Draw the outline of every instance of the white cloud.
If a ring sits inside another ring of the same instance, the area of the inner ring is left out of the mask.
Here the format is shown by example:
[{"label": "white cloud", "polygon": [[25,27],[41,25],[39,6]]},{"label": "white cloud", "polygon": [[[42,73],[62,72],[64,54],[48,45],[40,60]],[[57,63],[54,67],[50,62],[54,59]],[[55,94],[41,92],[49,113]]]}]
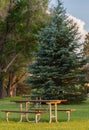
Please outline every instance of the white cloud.
[{"label": "white cloud", "polygon": [[68,15],[71,20],[72,18],[74,22],[76,22],[79,28],[79,32],[82,36],[81,37],[82,42],[84,40],[85,36],[87,33],[88,32],[84,29],[85,23],[85,22],[80,19],[77,18],[69,14]]}]

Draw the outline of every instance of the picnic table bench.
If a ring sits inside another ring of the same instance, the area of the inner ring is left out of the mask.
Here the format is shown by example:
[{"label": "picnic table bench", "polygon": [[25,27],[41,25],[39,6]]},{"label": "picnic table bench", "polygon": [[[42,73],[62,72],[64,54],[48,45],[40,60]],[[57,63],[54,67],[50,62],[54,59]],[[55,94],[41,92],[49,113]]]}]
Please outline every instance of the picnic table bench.
[{"label": "picnic table bench", "polygon": [[[8,123],[9,119],[9,113],[20,113],[20,121],[18,122],[21,122],[23,117],[24,116],[25,116],[27,121],[29,122],[33,122],[28,120],[28,116],[25,114],[32,113],[30,114],[35,114],[35,121],[33,121],[37,123],[40,119],[40,115],[43,114],[44,114],[49,110],[46,108],[32,108],[28,111],[14,110],[1,110],[1,111],[6,113],[6,120]],[[70,121],[70,113],[74,111],[76,111],[76,109],[58,109],[57,111],[66,112],[67,114],[67,121]],[[54,109],[51,111],[55,111]],[[51,114],[51,116],[52,116],[52,115]]]},{"label": "picnic table bench", "polygon": [[28,111],[14,110],[1,110],[1,111],[6,113],[6,120],[8,123],[9,119],[9,113],[20,113],[20,121],[18,122],[21,122],[23,117],[24,116],[25,116],[27,121],[29,122],[33,122],[31,121],[29,121],[27,113],[28,115],[28,113],[35,114],[35,120],[36,124],[40,119],[40,115],[43,114],[47,113],[44,111],[39,111],[41,110],[37,111],[33,110],[35,111]]},{"label": "picnic table bench", "polygon": [[[57,109],[57,111],[66,112],[67,114],[67,121],[70,121],[71,112],[73,112],[77,110],[75,109]],[[31,108],[31,110],[38,111],[39,112],[41,110],[47,112],[48,110],[48,108]],[[53,108],[52,111],[55,111]]]},{"label": "picnic table bench", "polygon": [[73,112],[77,110],[75,109],[59,109],[56,111],[66,112],[67,114],[67,121],[70,121],[70,116],[71,112]]}]

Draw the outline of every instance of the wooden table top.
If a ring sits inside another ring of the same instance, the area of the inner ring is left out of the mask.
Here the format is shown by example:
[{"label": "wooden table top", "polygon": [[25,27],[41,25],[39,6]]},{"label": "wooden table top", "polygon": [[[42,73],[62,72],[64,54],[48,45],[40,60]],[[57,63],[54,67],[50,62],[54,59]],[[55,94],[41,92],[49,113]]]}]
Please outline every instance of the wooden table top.
[{"label": "wooden table top", "polygon": [[29,102],[30,104],[30,102],[37,103],[44,102],[42,103],[52,104],[64,102],[68,101],[66,100],[11,100],[11,102],[21,103],[25,103]]}]

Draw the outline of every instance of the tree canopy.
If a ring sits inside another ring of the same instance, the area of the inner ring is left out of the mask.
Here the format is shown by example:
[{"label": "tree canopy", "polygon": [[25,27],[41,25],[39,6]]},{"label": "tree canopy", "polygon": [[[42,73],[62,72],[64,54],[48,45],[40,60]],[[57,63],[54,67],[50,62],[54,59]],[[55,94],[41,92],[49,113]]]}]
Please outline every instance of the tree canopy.
[{"label": "tree canopy", "polygon": [[[38,36],[39,40],[38,45],[39,43],[38,51],[36,54],[35,60],[33,62],[28,68],[28,72],[29,76],[26,78],[26,82],[30,84],[33,91],[37,91],[35,92],[38,93],[42,94],[45,99],[62,99],[66,98],[66,99],[69,97],[65,96],[65,95],[69,93],[81,95],[79,101],[84,99],[85,98],[83,84],[84,86],[85,80],[85,74],[83,68],[82,68],[85,63],[86,65],[86,61],[84,57],[82,52],[78,51],[81,46],[81,43],[79,42],[80,36],[78,32],[78,27],[76,23],[75,23],[70,19],[68,17],[64,8],[63,7],[62,3],[58,0],[58,5],[55,7],[54,8],[49,21],[45,27],[40,31]],[[73,97],[77,102],[77,96]],[[72,100],[70,99],[68,99],[68,100]]]},{"label": "tree canopy", "polygon": [[32,50],[36,49],[37,45],[36,42],[37,38],[36,35],[38,31],[42,27],[43,27],[45,23],[45,19],[48,17],[46,11],[48,3],[48,0],[43,0],[45,1],[39,0],[35,0],[29,1],[31,0],[7,0],[9,1],[4,0],[2,1],[0,1],[2,5],[3,6],[0,6],[1,11],[0,14],[0,97],[2,97],[5,75],[9,72],[7,71],[12,70],[12,69],[15,65],[18,66],[18,62],[24,64],[21,62],[21,57],[23,58],[25,57],[26,59],[24,59],[25,61],[26,62],[28,55],[30,58],[30,54],[32,53]]}]

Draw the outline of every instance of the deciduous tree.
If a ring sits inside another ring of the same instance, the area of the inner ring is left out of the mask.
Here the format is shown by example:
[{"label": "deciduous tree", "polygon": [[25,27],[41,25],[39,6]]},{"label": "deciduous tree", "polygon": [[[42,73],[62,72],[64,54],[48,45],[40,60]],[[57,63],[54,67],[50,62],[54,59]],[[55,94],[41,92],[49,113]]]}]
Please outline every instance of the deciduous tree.
[{"label": "deciduous tree", "polygon": [[[26,0],[10,0],[7,2],[8,1],[3,1],[5,2],[4,5],[2,0],[2,4],[3,4],[2,12],[0,16],[1,17],[0,22],[0,97],[4,96],[3,95],[3,91],[5,76],[7,73],[12,71],[14,73],[13,71],[14,69],[15,71],[13,63],[16,66],[18,66],[18,60],[21,65],[20,60],[21,62],[20,58],[26,58],[25,60],[27,60],[27,57],[30,56],[31,52],[36,48],[36,39],[37,41],[36,35],[38,31],[44,24],[45,19],[47,15],[46,11],[47,3],[48,0],[40,1],[42,0],[32,0],[34,1]],[[3,11],[3,8],[4,9],[6,10]],[[11,69],[13,68],[13,70]]]}]

